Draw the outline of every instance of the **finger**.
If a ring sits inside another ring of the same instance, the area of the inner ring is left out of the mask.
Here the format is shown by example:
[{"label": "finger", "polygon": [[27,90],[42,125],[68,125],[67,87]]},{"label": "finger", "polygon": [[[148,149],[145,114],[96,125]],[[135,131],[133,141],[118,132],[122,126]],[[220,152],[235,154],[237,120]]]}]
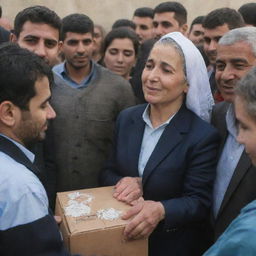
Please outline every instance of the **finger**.
[{"label": "finger", "polygon": [[127,211],[123,214],[122,219],[126,220],[129,219],[140,212],[143,206],[141,205],[143,204],[138,204],[132,207]]}]

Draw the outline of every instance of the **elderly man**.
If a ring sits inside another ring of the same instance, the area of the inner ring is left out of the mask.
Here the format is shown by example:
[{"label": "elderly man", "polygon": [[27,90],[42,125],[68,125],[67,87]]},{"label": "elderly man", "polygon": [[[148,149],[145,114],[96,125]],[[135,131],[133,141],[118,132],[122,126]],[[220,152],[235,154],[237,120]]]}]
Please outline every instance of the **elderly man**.
[{"label": "elderly man", "polygon": [[215,239],[220,236],[230,223],[239,213],[241,208],[256,198],[256,188],[255,184],[256,176],[256,169],[252,164],[245,151],[243,145],[236,141],[237,130],[236,121],[234,113],[234,92],[236,84],[241,78],[247,74],[252,67],[256,65],[256,51],[255,47],[256,41],[256,28],[250,27],[245,27],[232,30],[225,34],[220,40],[217,47],[216,68],[216,81],[220,92],[225,101],[216,105],[213,110],[212,119],[212,123],[220,132],[222,136],[222,143],[220,155],[217,167],[217,174],[214,189],[213,213],[215,220],[214,230],[215,232]]},{"label": "elderly man", "polygon": [[[256,199],[243,208],[239,216],[233,220],[226,230],[215,243],[203,256],[220,256],[227,255],[256,256],[256,241],[255,237],[256,229],[256,217],[255,213],[256,209]],[[234,102],[235,106],[235,114],[239,124],[239,132],[237,137],[238,143],[244,144],[246,152],[247,152],[254,166],[256,165],[256,99],[255,89],[256,79],[256,68],[254,67],[245,77],[241,79],[236,88],[236,94]],[[253,179],[251,183],[256,183]]]}]

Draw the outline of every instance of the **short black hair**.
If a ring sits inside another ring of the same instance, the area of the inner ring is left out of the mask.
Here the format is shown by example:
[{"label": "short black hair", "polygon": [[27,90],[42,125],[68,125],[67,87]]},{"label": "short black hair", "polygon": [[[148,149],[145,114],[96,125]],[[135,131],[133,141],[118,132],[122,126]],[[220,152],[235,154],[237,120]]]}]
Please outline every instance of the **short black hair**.
[{"label": "short black hair", "polygon": [[0,5],[0,19],[2,16],[2,7]]},{"label": "short black hair", "polygon": [[133,16],[142,17],[148,17],[153,19],[154,15],[154,10],[152,8],[146,7],[140,7],[142,8],[137,8],[134,13]]},{"label": "short black hair", "polygon": [[256,3],[251,2],[253,3],[248,3],[241,6],[238,10],[238,11],[242,16],[244,20],[245,23],[248,24],[255,26],[256,26]]},{"label": "short black hair", "polygon": [[193,27],[193,25],[198,24],[202,24],[204,20],[205,16],[197,16],[192,22],[190,26],[190,29],[189,31],[190,33]]},{"label": "short black hair", "polygon": [[219,26],[221,26],[225,24],[227,24],[230,30],[236,28],[243,27],[244,25],[244,21],[240,13],[235,10],[236,9],[226,8],[219,8],[212,11],[208,14],[206,15],[202,25],[203,25],[204,28],[209,29],[213,29]]},{"label": "short black hair", "polygon": [[78,34],[91,33],[93,37],[94,29],[94,24],[92,20],[86,15],[84,14],[75,13],[67,16],[62,19],[61,39],[62,40],[64,40],[67,32],[80,33]]},{"label": "short black hair", "polygon": [[139,41],[137,36],[135,32],[132,30],[128,28],[124,27],[120,27],[112,30],[106,35],[103,46],[103,52],[105,55],[106,50],[115,38],[116,39],[123,39],[127,38],[131,40],[132,41],[135,53],[135,56],[137,56],[139,47]]},{"label": "short black hair", "polygon": [[169,2],[165,2],[161,3],[155,7],[154,12],[154,14],[158,13],[171,12],[175,12],[174,17],[178,22],[180,26],[186,24],[187,22],[187,12],[184,6],[178,2],[177,2],[167,1]]},{"label": "short black hair", "polygon": [[59,16],[52,10],[44,6],[36,5],[38,6],[32,6],[24,9],[17,14],[14,21],[14,33],[18,38],[25,22],[29,21],[33,23],[39,23],[46,24],[56,29],[60,32],[61,26],[61,20]]},{"label": "short black hair", "polygon": [[0,47],[0,103],[6,100],[10,101],[24,111],[29,109],[29,103],[30,99],[36,95],[35,86],[36,81],[44,77],[48,78],[50,85],[53,83],[53,77],[52,72],[50,66],[46,64],[44,60],[35,54],[31,52],[26,49],[20,48],[17,44],[11,43],[3,43]]},{"label": "short black hair", "polygon": [[136,29],[136,26],[134,22],[128,19],[119,19],[115,21],[112,26],[112,29],[114,29],[122,27],[128,27],[134,30]]}]

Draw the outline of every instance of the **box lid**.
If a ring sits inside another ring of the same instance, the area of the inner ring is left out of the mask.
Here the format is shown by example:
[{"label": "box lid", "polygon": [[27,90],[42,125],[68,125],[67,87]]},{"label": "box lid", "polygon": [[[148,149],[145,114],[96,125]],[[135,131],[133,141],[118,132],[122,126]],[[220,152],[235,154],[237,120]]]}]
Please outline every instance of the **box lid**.
[{"label": "box lid", "polygon": [[[104,210],[112,208],[117,211],[121,211],[121,214],[128,210],[130,206],[113,198],[113,186],[108,187],[104,187],[89,189],[57,193],[57,199],[62,209],[66,224],[71,234],[86,232],[90,232],[101,229],[119,227],[124,225],[128,222],[121,219],[121,215],[119,218],[111,220],[101,219],[97,216],[97,212],[102,209]],[[86,204],[90,207],[91,211],[88,216],[80,216],[76,217],[70,216],[65,215],[65,208],[69,205],[69,201],[72,200],[69,195],[73,194],[74,196],[74,192],[78,192],[82,195],[73,200],[80,202],[84,201],[86,197],[92,200]]]}]

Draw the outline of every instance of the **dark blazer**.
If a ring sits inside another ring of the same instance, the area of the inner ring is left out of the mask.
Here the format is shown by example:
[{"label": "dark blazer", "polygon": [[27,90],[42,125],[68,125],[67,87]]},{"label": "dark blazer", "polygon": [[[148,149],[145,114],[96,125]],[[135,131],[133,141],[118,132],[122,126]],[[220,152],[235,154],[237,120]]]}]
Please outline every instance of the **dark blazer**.
[{"label": "dark blazer", "polygon": [[[226,192],[218,214],[216,219],[214,223],[214,238],[216,239],[224,232],[227,227],[239,214],[241,209],[251,201],[256,199],[256,188],[255,184],[256,178],[256,168],[252,165],[251,161],[247,155],[244,150],[232,177],[229,185]],[[219,131],[222,137],[220,150],[220,154],[225,144],[228,134],[226,122],[226,114],[229,104],[228,102],[223,102],[216,105],[213,110],[212,117],[212,123]]]},{"label": "dark blazer", "polygon": [[[200,255],[200,244],[203,240],[202,226],[209,213],[213,183],[215,177],[216,157],[219,140],[219,136],[217,132],[213,127],[202,120],[184,106],[182,107],[166,127],[146,165],[142,178],[144,199],[149,200],[161,201],[164,206],[166,215],[165,220],[160,223],[150,237],[149,246],[150,255],[176,255],[185,256]],[[117,122],[113,153],[106,167],[103,171],[101,177],[101,185],[114,185],[123,177],[127,176],[138,177],[138,162],[145,124],[142,118],[143,111],[145,110],[146,104],[125,109],[120,115]]]}]

